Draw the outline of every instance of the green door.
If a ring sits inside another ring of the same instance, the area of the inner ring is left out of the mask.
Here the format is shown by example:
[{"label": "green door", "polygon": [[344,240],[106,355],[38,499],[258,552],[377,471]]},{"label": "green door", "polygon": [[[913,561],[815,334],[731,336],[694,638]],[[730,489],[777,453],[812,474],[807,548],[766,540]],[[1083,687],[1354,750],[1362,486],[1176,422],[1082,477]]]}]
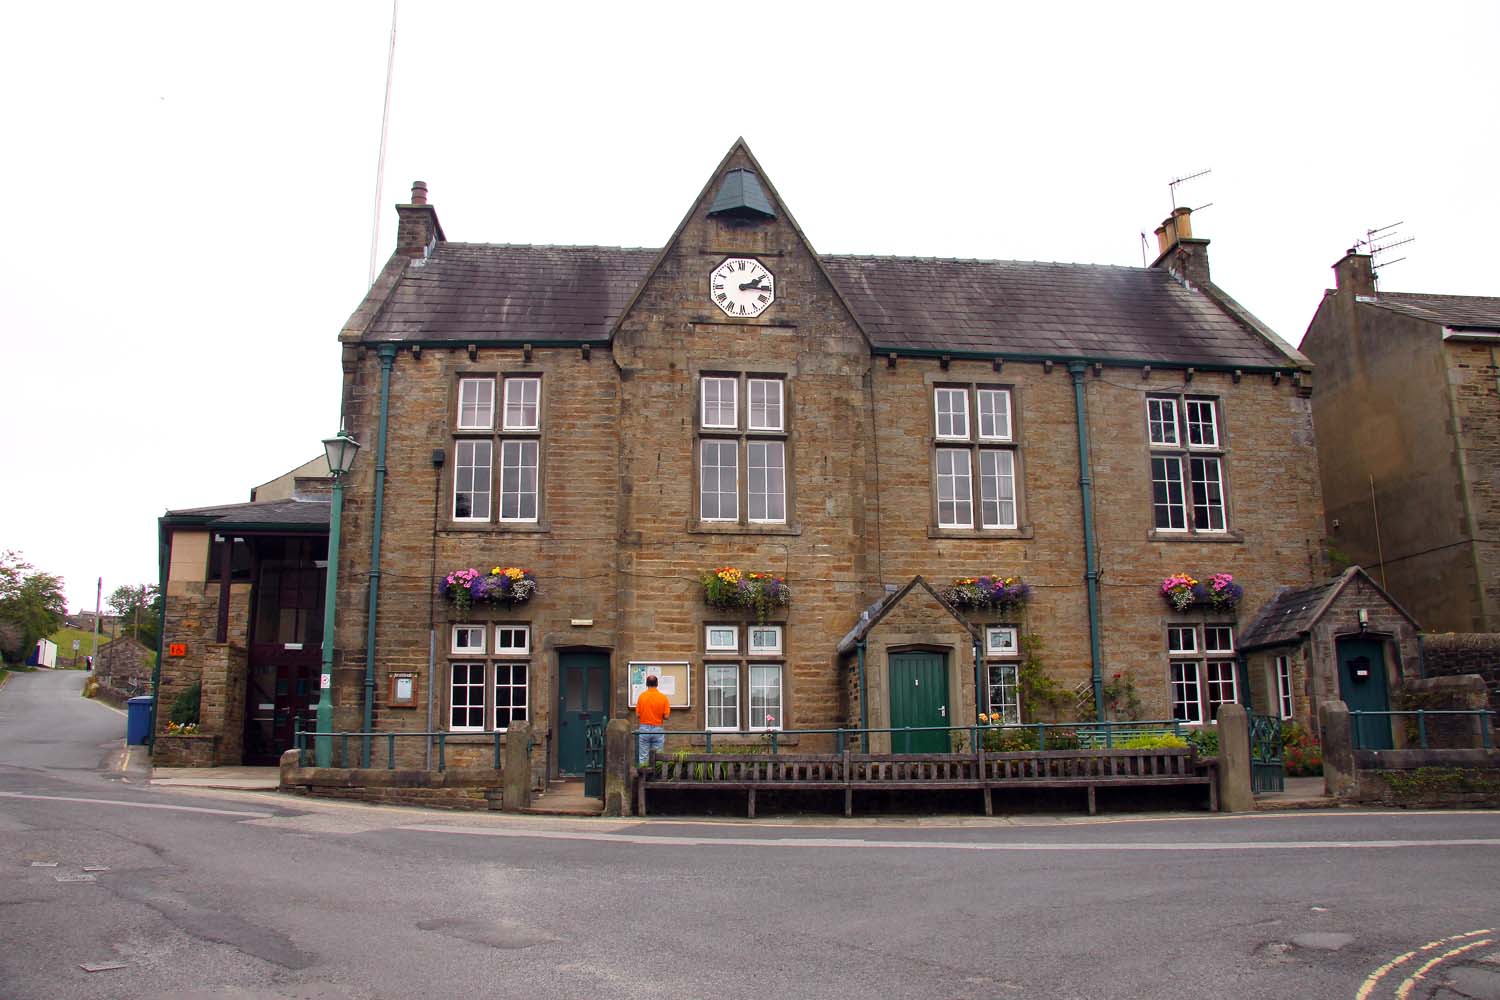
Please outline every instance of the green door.
[{"label": "green door", "polygon": [[559,655],[558,714],[558,771],[564,775],[584,775],[586,768],[587,724],[600,722],[606,717],[609,691],[609,659],[607,654],[590,652],[564,652]]},{"label": "green door", "polygon": [[[895,729],[906,727],[943,727],[950,726],[946,659],[945,654],[930,652],[906,652],[890,654],[889,668],[891,727]],[[892,734],[892,753],[945,753],[950,751],[949,733],[940,731]]]},{"label": "green door", "polygon": [[[1337,642],[1340,696],[1350,711],[1389,711],[1389,705],[1383,642],[1378,640],[1359,638],[1344,638]],[[1365,749],[1391,749],[1393,745],[1389,716],[1359,717],[1354,724],[1357,747]]]}]

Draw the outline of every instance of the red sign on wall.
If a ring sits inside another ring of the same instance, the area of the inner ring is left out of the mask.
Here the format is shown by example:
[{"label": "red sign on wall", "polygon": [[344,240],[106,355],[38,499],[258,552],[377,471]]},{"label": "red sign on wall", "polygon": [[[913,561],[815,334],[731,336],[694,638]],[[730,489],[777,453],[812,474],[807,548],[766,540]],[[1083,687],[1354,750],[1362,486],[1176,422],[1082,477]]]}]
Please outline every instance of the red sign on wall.
[{"label": "red sign on wall", "polygon": [[168,645],[168,655],[171,657],[184,657],[187,653],[187,647],[185,643],[172,643]]}]

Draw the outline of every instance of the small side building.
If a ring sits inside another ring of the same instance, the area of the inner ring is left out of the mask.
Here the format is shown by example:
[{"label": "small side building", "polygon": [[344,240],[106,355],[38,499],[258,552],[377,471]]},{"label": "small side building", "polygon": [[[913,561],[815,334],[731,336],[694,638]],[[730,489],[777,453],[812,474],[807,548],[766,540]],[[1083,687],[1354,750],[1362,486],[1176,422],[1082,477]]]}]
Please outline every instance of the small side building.
[{"label": "small side building", "polygon": [[[1318,707],[1325,701],[1342,700],[1351,711],[1390,711],[1397,692],[1410,680],[1420,676],[1420,654],[1417,622],[1357,565],[1332,580],[1311,587],[1282,589],[1262,608],[1240,637],[1240,652],[1245,660],[1252,705],[1257,713],[1275,715],[1318,733]],[[1389,724],[1381,728],[1371,720],[1365,730],[1366,748],[1391,747]]]}]

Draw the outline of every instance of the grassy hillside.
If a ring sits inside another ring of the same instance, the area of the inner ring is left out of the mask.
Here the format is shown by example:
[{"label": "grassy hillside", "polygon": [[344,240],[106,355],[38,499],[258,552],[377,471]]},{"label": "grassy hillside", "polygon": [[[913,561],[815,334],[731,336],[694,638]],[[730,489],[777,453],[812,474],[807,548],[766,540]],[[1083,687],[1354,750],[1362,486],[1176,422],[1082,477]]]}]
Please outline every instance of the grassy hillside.
[{"label": "grassy hillside", "polygon": [[[72,667],[74,655],[71,643],[76,639],[81,643],[77,655],[81,666],[83,657],[93,655],[94,650],[93,633],[89,631],[69,628],[63,628],[49,636],[49,640],[57,645],[57,667]],[[99,637],[100,648],[110,641],[108,633],[101,633]]]}]

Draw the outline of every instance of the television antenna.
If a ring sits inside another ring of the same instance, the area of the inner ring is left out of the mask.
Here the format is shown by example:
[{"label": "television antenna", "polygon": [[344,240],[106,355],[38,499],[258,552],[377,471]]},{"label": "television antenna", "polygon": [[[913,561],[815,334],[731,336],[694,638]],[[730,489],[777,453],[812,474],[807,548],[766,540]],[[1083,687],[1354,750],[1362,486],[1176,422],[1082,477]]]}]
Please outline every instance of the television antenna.
[{"label": "television antenna", "polygon": [[[1169,193],[1173,211],[1178,207],[1176,200],[1176,189],[1181,185],[1185,183],[1202,177],[1212,172],[1210,168],[1169,180]],[[1204,209],[1209,205],[1203,205]]]},{"label": "television antenna", "polygon": [[1379,268],[1406,260],[1405,256],[1389,260],[1381,259],[1381,255],[1385,254],[1394,249],[1414,242],[1415,237],[1403,237],[1395,230],[1405,222],[1400,221],[1385,226],[1366,230],[1365,239],[1355,241],[1355,247],[1363,249],[1372,258],[1372,270],[1378,278]]}]

